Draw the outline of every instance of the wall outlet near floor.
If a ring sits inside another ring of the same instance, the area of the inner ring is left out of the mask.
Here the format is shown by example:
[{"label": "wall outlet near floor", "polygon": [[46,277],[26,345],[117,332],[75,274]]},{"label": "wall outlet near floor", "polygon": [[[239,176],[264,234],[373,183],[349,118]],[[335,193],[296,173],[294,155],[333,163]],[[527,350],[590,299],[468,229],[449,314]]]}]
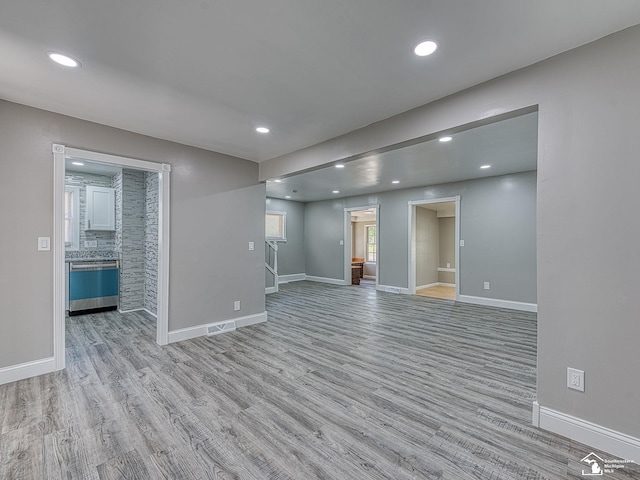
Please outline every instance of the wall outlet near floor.
[{"label": "wall outlet near floor", "polygon": [[239,311],[240,309],[240,301],[238,300],[236,301],[234,301],[234,311]]},{"label": "wall outlet near floor", "polygon": [[567,367],[567,388],[574,389],[579,391],[584,392],[584,371]]},{"label": "wall outlet near floor", "polygon": [[484,284],[484,289],[486,290],[490,290],[490,282],[485,281]]}]

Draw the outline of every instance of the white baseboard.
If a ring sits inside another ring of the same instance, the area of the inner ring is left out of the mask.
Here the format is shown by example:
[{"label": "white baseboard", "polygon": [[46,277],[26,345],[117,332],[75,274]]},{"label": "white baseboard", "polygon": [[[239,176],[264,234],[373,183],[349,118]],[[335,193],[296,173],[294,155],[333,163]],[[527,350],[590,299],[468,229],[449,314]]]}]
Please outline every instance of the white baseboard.
[{"label": "white baseboard", "polygon": [[[533,424],[537,427],[563,436],[611,454],[622,459],[631,460],[640,464],[640,439],[631,436],[555,410],[539,405],[537,401],[533,403]],[[585,456],[590,452],[584,452]]]},{"label": "white baseboard", "polygon": [[306,275],[306,280],[315,282],[324,283],[335,285],[346,285],[345,281],[342,279],[338,279],[322,277],[312,276]]},{"label": "white baseboard", "polygon": [[416,286],[416,290],[420,290],[422,289],[429,288],[433,287],[440,286],[440,284],[439,282],[435,282],[435,283],[428,284]]},{"label": "white baseboard", "polygon": [[442,272],[455,273],[456,269],[454,268],[438,267],[437,270],[438,272]]},{"label": "white baseboard", "polygon": [[453,287],[457,286],[453,283],[448,283],[438,282],[438,286]]},{"label": "white baseboard", "polygon": [[55,361],[53,357],[42,359],[6,367],[0,368],[0,385],[48,373],[55,372]]},{"label": "white baseboard", "polygon": [[304,273],[299,273],[297,274],[279,275],[278,280],[278,284],[280,284],[298,281],[303,281],[307,279],[306,274]]},{"label": "white baseboard", "polygon": [[374,280],[376,279],[376,276],[372,275],[363,275],[363,279]]},{"label": "white baseboard", "polygon": [[120,310],[119,308],[118,312],[122,314],[137,312],[141,312],[142,311],[147,313],[157,319],[157,315],[146,308],[135,308],[137,309],[125,310]]},{"label": "white baseboard", "polygon": [[274,287],[266,287],[265,290],[265,294],[269,294],[276,293],[276,288]]},{"label": "white baseboard", "polygon": [[267,315],[266,311],[261,313],[242,317],[232,318],[227,320],[209,323],[168,332],[168,343],[172,343],[207,335],[207,328],[214,325],[229,322],[235,322],[236,328],[240,328],[267,321]]},{"label": "white baseboard", "polygon": [[383,285],[379,284],[376,289],[379,291],[398,294],[409,294],[409,292],[408,288]]},{"label": "white baseboard", "polygon": [[463,295],[459,295],[457,301],[465,303],[488,306],[511,309],[530,312],[537,312],[537,304],[495,299],[482,297]]}]

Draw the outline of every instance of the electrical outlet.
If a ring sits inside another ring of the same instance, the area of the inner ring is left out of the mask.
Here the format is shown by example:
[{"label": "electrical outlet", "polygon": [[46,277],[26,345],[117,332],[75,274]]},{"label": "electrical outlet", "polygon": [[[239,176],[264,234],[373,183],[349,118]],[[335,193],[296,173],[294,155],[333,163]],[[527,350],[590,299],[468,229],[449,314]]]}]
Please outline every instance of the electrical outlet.
[{"label": "electrical outlet", "polygon": [[567,386],[568,388],[584,392],[584,371],[567,367]]},{"label": "electrical outlet", "polygon": [[240,309],[240,301],[238,300],[236,301],[234,301],[234,311],[239,311]]},{"label": "electrical outlet", "polygon": [[490,290],[490,282],[485,281],[484,284],[484,289],[486,290]]}]

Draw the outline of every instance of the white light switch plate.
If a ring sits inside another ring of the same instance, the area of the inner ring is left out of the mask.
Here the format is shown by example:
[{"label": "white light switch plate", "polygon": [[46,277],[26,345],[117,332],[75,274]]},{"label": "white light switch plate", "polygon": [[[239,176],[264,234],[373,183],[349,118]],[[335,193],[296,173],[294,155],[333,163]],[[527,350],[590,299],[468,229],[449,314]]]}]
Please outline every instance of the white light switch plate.
[{"label": "white light switch plate", "polygon": [[459,246],[462,247],[466,246],[465,245],[465,241],[464,240],[460,240],[459,242]]},{"label": "white light switch plate", "polygon": [[38,251],[50,251],[50,237],[38,237]]},{"label": "white light switch plate", "polygon": [[250,243],[249,241],[249,251],[254,251],[255,249],[255,244],[252,240]]}]

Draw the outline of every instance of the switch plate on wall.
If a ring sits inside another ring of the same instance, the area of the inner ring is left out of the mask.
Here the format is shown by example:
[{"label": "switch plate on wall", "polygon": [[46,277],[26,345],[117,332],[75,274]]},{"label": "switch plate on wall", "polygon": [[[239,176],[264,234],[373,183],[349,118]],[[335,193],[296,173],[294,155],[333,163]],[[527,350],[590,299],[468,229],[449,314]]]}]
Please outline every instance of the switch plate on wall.
[{"label": "switch plate on wall", "polygon": [[252,241],[250,241],[249,244],[249,251],[254,251],[255,249],[255,243]]},{"label": "switch plate on wall", "polygon": [[38,237],[38,251],[50,251],[50,237]]},{"label": "switch plate on wall", "polygon": [[236,301],[234,301],[234,311],[239,311],[240,309],[240,301],[238,300]]},{"label": "switch plate on wall", "polygon": [[484,284],[484,289],[486,290],[490,290],[490,282],[485,281]]}]

